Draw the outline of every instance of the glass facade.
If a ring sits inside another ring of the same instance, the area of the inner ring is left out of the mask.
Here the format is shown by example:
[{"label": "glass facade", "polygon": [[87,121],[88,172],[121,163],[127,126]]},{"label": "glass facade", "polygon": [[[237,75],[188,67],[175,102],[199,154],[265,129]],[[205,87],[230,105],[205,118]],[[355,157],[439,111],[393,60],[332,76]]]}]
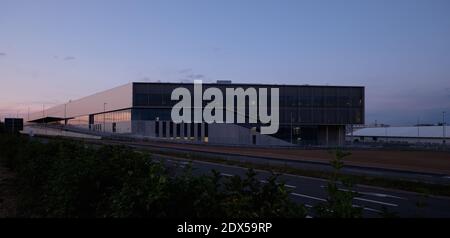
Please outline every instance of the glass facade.
[{"label": "glass facade", "polygon": [[132,110],[131,119],[134,120],[159,120],[163,121],[163,120],[167,121],[171,120],[171,108],[135,108]]},{"label": "glass facade", "polygon": [[[270,103],[270,88],[279,88],[279,106],[280,124],[278,132],[272,136],[288,141],[299,144],[312,144],[317,143],[319,134],[323,132],[324,126],[330,126],[354,124],[364,124],[364,87],[326,86],[303,86],[269,85],[231,84],[202,84],[203,91],[210,87],[219,88],[223,94],[223,101],[225,104],[225,94],[226,88],[236,88],[240,87],[244,89],[252,87],[258,91],[259,88],[267,88],[269,93],[267,101]],[[194,84],[158,83],[133,83],[133,108],[131,112],[131,120],[171,121],[171,108],[178,102],[170,100],[172,91],[179,87],[187,88],[191,93],[191,99],[193,100]],[[192,138],[194,134],[194,124],[187,124],[184,135],[187,135],[188,129]],[[164,124],[161,132],[156,132],[164,137],[168,134],[173,137],[172,130],[166,132],[166,128]],[[246,118],[246,123],[239,125],[249,128],[259,126],[254,124],[250,124],[248,118]],[[249,98],[246,98],[246,108],[245,113],[248,115]],[[203,107],[209,102],[203,99]],[[196,128],[195,132],[199,133],[199,128]],[[178,129],[176,128],[176,134],[179,135]],[[235,104],[235,117],[237,109]],[[204,130],[208,134],[208,128]],[[202,136],[198,134],[197,137]]]},{"label": "glass facade", "polygon": [[131,109],[127,109],[129,110],[125,110],[110,112],[102,113],[93,115],[93,122],[90,124],[96,124],[111,123],[115,123],[127,121],[131,121]]},{"label": "glass facade", "polygon": [[[241,87],[246,90],[248,87],[261,88],[267,88],[274,87],[279,88],[280,92],[279,104],[280,124],[288,124],[293,123],[305,125],[318,125],[316,124],[329,125],[364,124],[364,87],[358,87],[318,86],[294,86],[272,85],[250,85],[230,84],[226,85],[216,84],[203,84],[203,91],[210,87],[217,87],[224,93],[226,88],[234,88]],[[132,115],[133,120],[154,120],[158,118],[161,120],[170,120],[170,112],[172,107],[177,101],[170,101],[171,92],[176,88],[181,86],[190,89],[193,101],[193,84],[180,84],[134,83],[133,105],[134,107]],[[246,114],[248,115],[248,98],[247,100]],[[203,101],[204,106],[209,102]]]},{"label": "glass facade", "polygon": [[[118,124],[122,122],[131,122],[131,109],[109,112],[82,116],[71,118],[67,120],[67,124],[70,125],[97,131],[120,132],[132,132],[127,128],[121,128]],[[107,128],[102,128],[105,126]]]},{"label": "glass facade", "polygon": [[72,118],[67,120],[67,124],[69,125],[80,126],[88,126],[89,124],[89,116],[80,116],[78,117]]},{"label": "glass facade", "polygon": [[[68,125],[72,125],[99,131],[123,133],[135,133],[140,135],[173,138],[181,137],[185,138],[210,141],[216,143],[218,139],[234,137],[234,140],[243,138],[239,143],[245,140],[248,131],[242,128],[256,128],[248,138],[248,143],[260,143],[257,135],[261,124],[250,122],[248,116],[249,106],[257,103],[258,98],[245,98],[245,123],[238,123],[239,127],[234,126],[234,132],[228,133],[229,128],[197,123],[181,124],[174,125],[171,121],[171,108],[179,101],[170,99],[173,90],[180,87],[187,88],[191,92],[192,106],[194,98],[194,84],[170,83],[132,83],[132,96],[128,90],[123,96],[121,100],[105,98],[97,102],[97,100],[90,101],[92,107],[84,107],[76,113],[72,111],[75,115],[89,113],[89,115],[82,115],[66,119]],[[268,89],[268,113],[270,113],[270,88],[279,88],[279,113],[280,123],[278,132],[272,136],[287,141],[309,143],[326,140],[336,140],[336,135],[343,135],[342,130],[345,125],[358,124],[364,124],[364,87],[328,86],[239,84],[202,84],[203,91],[212,87],[217,88],[222,92],[224,105],[226,102],[226,90],[230,88],[234,89],[241,88],[245,90],[252,88],[258,92],[262,88]],[[241,110],[235,104],[231,110],[234,115],[235,121]],[[103,113],[102,109],[107,107],[98,106],[107,102],[110,111]],[[208,105],[208,101],[202,100],[203,106]],[[229,111],[224,111],[224,121]],[[219,137],[213,134],[221,130]],[[98,111],[86,111],[87,108]],[[56,118],[63,123],[62,118]],[[113,97],[117,95],[107,95]],[[116,109],[127,108],[122,110]]]}]

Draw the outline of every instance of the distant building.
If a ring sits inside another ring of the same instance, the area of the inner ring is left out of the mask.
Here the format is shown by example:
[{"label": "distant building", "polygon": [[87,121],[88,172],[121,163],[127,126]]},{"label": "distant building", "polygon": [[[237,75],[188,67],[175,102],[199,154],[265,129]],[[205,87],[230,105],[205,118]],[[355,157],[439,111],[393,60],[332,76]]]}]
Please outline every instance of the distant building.
[{"label": "distant building", "polygon": [[386,127],[364,128],[354,131],[353,134],[349,133],[347,134],[346,139],[347,141],[360,142],[388,142],[395,143],[393,142],[406,143],[431,143],[435,144],[450,143],[450,126],[411,126],[409,127]]},{"label": "distant building", "polygon": [[13,133],[17,133],[22,130],[23,130],[23,119],[21,118],[5,118],[4,121],[4,128],[6,132]]},{"label": "distant building", "polygon": [[[151,138],[178,140],[189,140],[193,142],[206,143],[247,145],[288,145],[292,144],[317,145],[338,145],[344,143],[346,125],[364,124],[364,87],[350,86],[315,86],[260,84],[236,84],[229,81],[220,81],[216,83],[203,84],[203,90],[212,87],[217,88],[224,93],[227,88],[268,88],[279,88],[279,130],[276,134],[264,135],[259,133],[260,124],[242,123],[174,123],[171,119],[171,110],[176,102],[171,100],[171,92],[178,87],[184,87],[192,92],[194,84],[190,83],[132,83],[69,102],[43,111],[30,114],[29,123],[58,123],[93,131],[143,136]],[[236,111],[236,106],[232,110]]]}]

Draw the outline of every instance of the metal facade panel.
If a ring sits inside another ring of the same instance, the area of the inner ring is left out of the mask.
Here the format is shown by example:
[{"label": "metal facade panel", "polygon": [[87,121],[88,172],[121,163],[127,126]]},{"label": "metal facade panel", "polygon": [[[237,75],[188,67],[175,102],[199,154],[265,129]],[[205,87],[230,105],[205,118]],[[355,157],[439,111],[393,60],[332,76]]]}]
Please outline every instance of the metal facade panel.
[{"label": "metal facade panel", "polygon": [[36,112],[30,115],[30,120],[34,120],[39,119],[43,117],[55,117],[68,118],[82,116],[91,114],[102,113],[104,110],[104,103],[106,103],[105,107],[106,111],[111,111],[129,108],[133,107],[132,106],[132,82],[112,89],[101,92],[76,100],[47,109],[43,113],[42,111]]}]

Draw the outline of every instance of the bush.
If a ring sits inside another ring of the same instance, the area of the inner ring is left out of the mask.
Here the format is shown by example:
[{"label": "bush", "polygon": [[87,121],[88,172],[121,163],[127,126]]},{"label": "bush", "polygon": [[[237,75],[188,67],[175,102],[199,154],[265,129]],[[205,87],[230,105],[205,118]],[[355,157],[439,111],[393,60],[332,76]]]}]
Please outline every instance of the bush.
[{"label": "bush", "polygon": [[353,185],[352,181],[341,174],[340,172],[344,165],[343,159],[351,154],[349,153],[338,150],[334,152],[335,157],[330,163],[334,170],[333,174],[330,179],[326,188],[328,196],[326,203],[318,204],[315,208],[316,212],[319,217],[328,218],[361,218],[363,208],[359,207],[353,206],[353,199],[359,194],[353,190]]},{"label": "bush", "polygon": [[135,152],[125,146],[111,146],[93,147],[82,143],[65,140],[51,140],[47,143],[32,141],[25,137],[0,135],[0,162],[17,172],[20,191],[18,208],[20,216],[25,217],[166,217],[199,218],[203,217],[238,218],[304,217],[306,216],[305,207],[292,202],[284,185],[276,182],[278,176],[274,175],[264,185],[257,180],[254,171],[249,170],[245,178],[236,177],[224,178],[217,172],[212,171],[212,175],[194,176],[189,168],[176,173],[159,161],[153,160],[149,154]]}]

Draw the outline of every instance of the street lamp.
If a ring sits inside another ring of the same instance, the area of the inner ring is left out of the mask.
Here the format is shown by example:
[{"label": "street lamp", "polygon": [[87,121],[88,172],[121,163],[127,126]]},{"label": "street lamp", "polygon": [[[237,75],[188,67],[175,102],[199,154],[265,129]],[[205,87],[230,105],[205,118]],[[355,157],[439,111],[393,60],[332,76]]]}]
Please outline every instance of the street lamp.
[{"label": "street lamp", "polygon": [[445,114],[446,112],[444,111],[442,112],[443,118],[442,124],[443,128],[443,144],[447,143],[446,142],[446,132],[445,123],[446,125],[445,120]]},{"label": "street lamp", "polygon": [[64,124],[66,127],[67,123],[67,103],[65,103],[64,106]]},{"label": "street lamp", "polygon": [[103,131],[106,132],[106,120],[104,119],[106,119],[105,115],[106,117],[106,104],[108,103],[104,102],[103,107],[104,105],[103,116]]},{"label": "street lamp", "polygon": [[386,126],[384,126],[385,128],[385,134],[386,142],[388,142],[388,131]]},{"label": "street lamp", "polygon": [[417,122],[417,126],[416,124],[417,128],[417,142],[420,142],[420,117],[418,117]]},{"label": "street lamp", "polygon": [[291,118],[290,123],[290,139],[292,145],[293,142],[293,115],[291,111],[290,116],[290,120]]}]

